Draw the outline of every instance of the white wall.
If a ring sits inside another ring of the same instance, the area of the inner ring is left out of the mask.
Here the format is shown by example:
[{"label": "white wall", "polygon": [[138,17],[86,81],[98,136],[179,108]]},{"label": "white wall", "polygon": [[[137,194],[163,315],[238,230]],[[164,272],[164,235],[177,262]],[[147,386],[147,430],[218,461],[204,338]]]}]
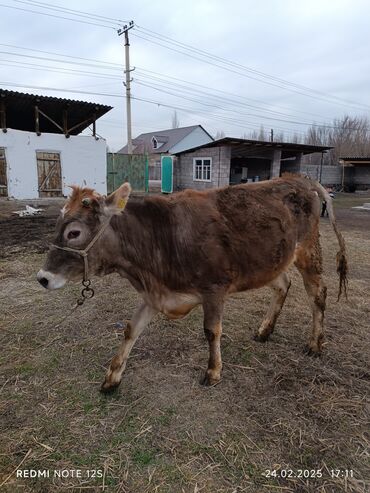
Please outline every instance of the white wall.
[{"label": "white wall", "polygon": [[67,139],[64,135],[43,133],[40,137],[31,132],[9,129],[6,133],[0,132],[0,147],[5,148],[7,166],[8,196],[21,199],[39,198],[38,185],[36,151],[55,152],[60,152],[63,194],[68,196],[70,191],[67,185],[75,184],[88,186],[103,194],[107,194],[106,181],[106,141],[102,139],[96,140],[91,136],[72,136]]},{"label": "white wall", "polygon": [[198,127],[195,129],[169,150],[169,154],[174,154],[189,149],[208,143],[214,141],[201,127]]}]

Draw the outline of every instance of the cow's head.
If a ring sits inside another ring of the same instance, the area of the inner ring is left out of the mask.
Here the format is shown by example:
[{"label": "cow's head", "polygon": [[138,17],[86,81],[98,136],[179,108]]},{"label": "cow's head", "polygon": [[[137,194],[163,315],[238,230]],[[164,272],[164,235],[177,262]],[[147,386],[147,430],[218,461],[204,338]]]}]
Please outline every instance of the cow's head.
[{"label": "cow's head", "polygon": [[[59,247],[65,247],[78,250],[84,250],[106,222],[115,214],[121,214],[129,197],[131,189],[129,183],[124,183],[113,193],[107,197],[100,195],[92,189],[72,186],[72,192],[65,204],[57,221],[53,244]],[[51,248],[48,254],[43,268],[37,273],[37,278],[41,285],[48,289],[55,289],[63,287],[68,280],[82,280],[84,272],[84,258],[77,253],[66,250]],[[109,248],[115,240],[110,227],[108,227],[101,238],[88,253],[89,275],[93,275],[102,270],[104,259],[101,246],[104,242],[104,249]]]}]

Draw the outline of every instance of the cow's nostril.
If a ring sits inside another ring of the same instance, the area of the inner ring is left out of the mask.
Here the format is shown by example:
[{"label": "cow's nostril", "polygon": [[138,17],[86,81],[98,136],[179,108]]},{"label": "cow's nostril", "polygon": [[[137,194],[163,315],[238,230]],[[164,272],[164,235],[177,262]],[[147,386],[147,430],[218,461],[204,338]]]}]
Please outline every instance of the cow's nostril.
[{"label": "cow's nostril", "polygon": [[43,276],[40,280],[39,278],[39,283],[45,288],[47,288],[48,284],[48,279],[44,277]]}]

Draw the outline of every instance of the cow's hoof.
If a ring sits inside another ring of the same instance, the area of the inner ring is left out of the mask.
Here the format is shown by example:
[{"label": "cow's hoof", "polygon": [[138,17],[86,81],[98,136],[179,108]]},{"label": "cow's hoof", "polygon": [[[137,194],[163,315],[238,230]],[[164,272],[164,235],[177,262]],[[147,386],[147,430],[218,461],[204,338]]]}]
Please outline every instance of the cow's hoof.
[{"label": "cow's hoof", "polygon": [[305,355],[318,358],[319,357],[322,355],[321,350],[315,349],[311,347],[308,345],[306,345],[303,350],[303,352]]},{"label": "cow's hoof", "polygon": [[254,334],[253,339],[258,342],[263,343],[267,342],[269,338],[269,334],[267,335],[259,334],[258,332]]},{"label": "cow's hoof", "polygon": [[104,381],[102,385],[101,384],[100,392],[104,394],[111,394],[115,392],[118,388],[121,382],[120,380],[118,383],[111,383]]},{"label": "cow's hoof", "polygon": [[208,386],[208,387],[217,385],[222,380],[219,378],[214,378],[206,372],[203,378],[201,379],[200,384],[204,386]]}]

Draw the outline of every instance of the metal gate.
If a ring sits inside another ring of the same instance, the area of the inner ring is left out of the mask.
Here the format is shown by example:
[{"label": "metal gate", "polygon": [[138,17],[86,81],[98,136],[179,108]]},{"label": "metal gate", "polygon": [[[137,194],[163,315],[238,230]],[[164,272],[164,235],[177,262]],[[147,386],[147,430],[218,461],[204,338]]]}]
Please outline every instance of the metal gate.
[{"label": "metal gate", "polygon": [[38,182],[39,197],[62,197],[62,179],[60,157],[60,153],[56,152],[53,153],[49,152],[37,151],[36,154],[37,160]]},{"label": "metal gate", "polygon": [[162,193],[173,193],[173,157],[167,156],[162,156],[161,161],[161,189]]},{"label": "metal gate", "polygon": [[146,155],[133,155],[108,153],[107,158],[107,189],[108,193],[112,193],[114,191],[124,182],[129,182],[133,191],[140,192],[148,192],[149,179],[148,158]]},{"label": "metal gate", "polygon": [[8,197],[7,176],[7,167],[6,162],[5,149],[4,148],[0,148],[0,197]]}]

